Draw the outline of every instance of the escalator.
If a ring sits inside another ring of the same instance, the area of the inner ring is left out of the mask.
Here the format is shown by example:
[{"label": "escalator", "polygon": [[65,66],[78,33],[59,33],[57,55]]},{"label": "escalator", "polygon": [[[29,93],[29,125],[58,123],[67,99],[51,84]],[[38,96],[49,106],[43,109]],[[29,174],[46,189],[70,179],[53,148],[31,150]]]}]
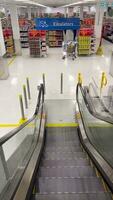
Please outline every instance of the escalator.
[{"label": "escalator", "polygon": [[[23,156],[23,160],[18,163],[16,172],[21,171],[21,174],[15,177],[10,175],[10,180],[3,189],[0,183],[1,194],[0,199],[3,200],[11,200],[9,199],[18,200],[66,200],[112,200],[113,182],[113,175],[112,154],[108,151],[113,147],[107,145],[107,148],[104,150],[99,137],[97,137],[98,133],[94,126],[100,123],[106,125],[106,122],[93,117],[89,111],[86,103],[84,99],[84,94],[80,85],[78,83],[77,88],[77,111],[79,111],[80,117],[78,120],[79,126],[50,127],[46,127],[46,114],[45,110],[46,105],[44,102],[44,89],[42,84],[40,88],[38,100],[34,117],[26,123],[0,140],[0,145],[5,155],[5,153],[4,144],[21,132],[23,137],[23,129],[29,133],[26,144],[26,137],[24,137],[20,145],[17,149],[21,149],[21,158],[25,149],[19,148],[23,146],[26,148],[29,146],[26,155]],[[8,162],[5,162],[6,166],[4,166],[3,162],[0,162],[4,172],[7,168],[9,172],[9,167]],[[11,155],[11,160],[18,155],[20,155],[15,153]],[[3,178],[7,174],[1,176],[0,172],[0,178],[9,180],[9,178]],[[107,138],[101,137],[103,144]],[[109,141],[113,135],[108,134]],[[106,155],[110,155],[109,159],[107,161]],[[31,138],[31,131],[33,131],[33,135]],[[6,155],[4,157],[6,161]],[[51,112],[52,109],[48,111]],[[5,147],[7,150],[7,145]]]},{"label": "escalator", "polygon": [[35,189],[35,193],[32,198],[34,200],[59,200],[68,199],[75,200],[73,199],[82,200],[93,199],[102,200],[100,199],[106,200],[110,199],[110,195],[107,193],[105,191],[101,181],[101,178],[97,178],[95,171],[90,165],[89,161],[86,154],[81,147],[78,135],[77,128],[48,128],[46,134],[46,140],[45,145],[40,164],[38,172],[36,176]]}]

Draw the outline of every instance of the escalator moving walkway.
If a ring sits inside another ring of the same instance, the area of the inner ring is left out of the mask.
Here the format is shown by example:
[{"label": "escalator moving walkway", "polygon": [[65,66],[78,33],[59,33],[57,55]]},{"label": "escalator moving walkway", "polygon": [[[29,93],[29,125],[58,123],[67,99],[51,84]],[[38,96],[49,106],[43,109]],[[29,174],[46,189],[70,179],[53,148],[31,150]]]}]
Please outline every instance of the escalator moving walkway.
[{"label": "escalator moving walkway", "polygon": [[34,193],[32,196],[32,200],[110,200],[111,198],[110,194],[104,190],[104,188],[102,184],[101,177],[97,177],[94,168],[90,166],[89,161],[85,152],[84,153],[80,144],[79,137],[77,132],[77,128],[73,127],[64,127],[60,128],[46,128],[46,139],[45,144],[38,171],[36,177],[34,189]]}]

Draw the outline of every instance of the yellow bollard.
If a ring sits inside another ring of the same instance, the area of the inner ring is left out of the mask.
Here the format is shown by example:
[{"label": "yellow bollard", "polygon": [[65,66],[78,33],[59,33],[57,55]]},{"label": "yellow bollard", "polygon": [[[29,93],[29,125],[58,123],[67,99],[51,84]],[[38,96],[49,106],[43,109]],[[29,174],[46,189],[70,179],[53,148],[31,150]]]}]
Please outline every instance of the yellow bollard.
[{"label": "yellow bollard", "polygon": [[107,85],[107,78],[105,72],[102,73],[100,88],[100,94],[101,94],[103,87]]},{"label": "yellow bollard", "polygon": [[25,118],[24,108],[23,104],[23,100],[22,95],[19,95],[20,108],[21,112],[21,118],[19,122],[19,125],[21,125],[27,121],[27,118]]},{"label": "yellow bollard", "polygon": [[81,73],[78,73],[78,83],[82,85],[82,81],[83,82]]},{"label": "yellow bollard", "polygon": [[101,89],[105,86],[107,85],[107,78],[105,72],[102,73],[101,84]]}]

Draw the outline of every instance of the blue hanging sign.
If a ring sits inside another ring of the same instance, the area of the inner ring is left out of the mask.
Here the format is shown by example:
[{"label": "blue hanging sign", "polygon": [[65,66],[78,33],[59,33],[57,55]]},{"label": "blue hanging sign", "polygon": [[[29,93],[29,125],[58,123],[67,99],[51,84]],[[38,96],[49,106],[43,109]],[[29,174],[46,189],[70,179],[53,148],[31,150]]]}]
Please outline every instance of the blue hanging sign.
[{"label": "blue hanging sign", "polygon": [[76,30],[80,29],[80,19],[78,18],[36,18],[35,21],[35,28],[38,30]]}]

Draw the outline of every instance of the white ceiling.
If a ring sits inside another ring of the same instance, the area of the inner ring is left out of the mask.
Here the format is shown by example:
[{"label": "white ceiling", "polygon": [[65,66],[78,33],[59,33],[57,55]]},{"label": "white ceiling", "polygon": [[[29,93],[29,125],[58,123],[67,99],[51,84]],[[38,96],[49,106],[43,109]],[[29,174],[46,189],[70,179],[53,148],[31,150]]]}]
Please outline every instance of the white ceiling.
[{"label": "white ceiling", "polygon": [[[92,0],[55,0],[57,1],[53,0],[0,0],[0,3],[9,4],[19,4],[23,5],[24,4],[28,4],[28,2],[32,4],[33,1],[34,5],[37,4],[38,7],[38,3],[49,7],[58,7],[70,4],[77,3],[77,2],[90,3],[92,2]],[[93,1],[94,2],[95,0]]]}]

